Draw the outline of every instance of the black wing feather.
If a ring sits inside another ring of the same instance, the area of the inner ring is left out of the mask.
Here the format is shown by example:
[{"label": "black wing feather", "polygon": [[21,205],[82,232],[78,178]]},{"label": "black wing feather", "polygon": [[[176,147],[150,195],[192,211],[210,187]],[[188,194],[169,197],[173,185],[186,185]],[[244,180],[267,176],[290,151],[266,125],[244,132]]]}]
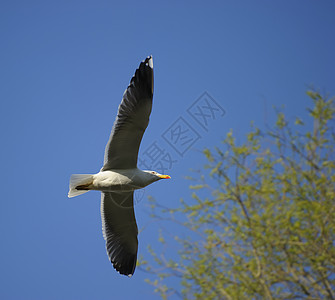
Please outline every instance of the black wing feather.
[{"label": "black wing feather", "polygon": [[134,213],[133,200],[133,192],[124,192],[120,193],[110,192],[103,192],[101,202],[101,213],[103,233],[106,243],[106,250],[113,267],[121,274],[131,276],[135,270],[137,260],[138,238],[137,240],[138,230]]},{"label": "black wing feather", "polygon": [[142,62],[132,78],[128,87],[124,93],[122,101],[119,107],[118,111],[109,140],[106,146],[104,164],[102,171],[113,169],[125,169],[136,168],[139,148],[145,129],[147,128],[152,107],[153,91],[153,78],[152,57],[150,56]]}]

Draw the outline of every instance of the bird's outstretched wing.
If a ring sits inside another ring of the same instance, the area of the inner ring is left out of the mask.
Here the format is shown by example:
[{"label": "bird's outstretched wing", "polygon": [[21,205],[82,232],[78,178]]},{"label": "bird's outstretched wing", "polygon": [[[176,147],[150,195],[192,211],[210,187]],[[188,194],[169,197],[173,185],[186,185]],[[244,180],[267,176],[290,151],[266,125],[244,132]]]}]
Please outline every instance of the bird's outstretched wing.
[{"label": "bird's outstretched wing", "polygon": [[113,169],[125,169],[136,168],[137,164],[137,160],[140,143],[145,130],[147,128],[152,107],[153,89],[153,60],[151,56],[142,61],[132,78],[128,87],[124,93],[122,101],[119,107],[117,116],[108,142],[106,146],[104,164],[102,171]]},{"label": "bird's outstretched wing", "polygon": [[121,274],[129,276],[133,275],[136,266],[138,243],[137,234],[138,236],[138,230],[135,218],[133,203],[133,192],[122,192],[118,193],[112,192],[103,192],[101,202],[101,212],[103,235],[106,242],[106,250],[113,267]]}]

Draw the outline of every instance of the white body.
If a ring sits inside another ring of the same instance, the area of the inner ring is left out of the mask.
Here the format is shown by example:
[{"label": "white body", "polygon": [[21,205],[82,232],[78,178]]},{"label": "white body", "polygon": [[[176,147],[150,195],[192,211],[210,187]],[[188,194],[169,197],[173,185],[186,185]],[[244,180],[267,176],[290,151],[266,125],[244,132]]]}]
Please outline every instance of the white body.
[{"label": "white body", "polygon": [[167,178],[166,175],[162,175],[152,171],[143,171],[137,168],[131,169],[118,169],[102,171],[96,174],[72,174],[70,181],[70,188],[68,196],[71,197],[77,196],[86,192],[90,190],[96,190],[104,192],[128,192],[133,191],[137,189],[143,188],[152,183],[162,178]]},{"label": "white body", "polygon": [[105,192],[120,191],[133,191],[137,189],[143,188],[153,182],[159,179],[154,176],[150,173],[145,172],[137,168],[133,169],[121,170],[113,170],[103,171],[93,175],[93,181],[91,189]]}]

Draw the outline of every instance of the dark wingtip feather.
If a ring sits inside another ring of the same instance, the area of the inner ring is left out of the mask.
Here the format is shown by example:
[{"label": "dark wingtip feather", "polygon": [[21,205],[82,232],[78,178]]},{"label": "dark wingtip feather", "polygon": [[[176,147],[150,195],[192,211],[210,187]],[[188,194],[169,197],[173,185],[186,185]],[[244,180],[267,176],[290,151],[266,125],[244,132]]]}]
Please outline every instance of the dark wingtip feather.
[{"label": "dark wingtip feather", "polygon": [[111,239],[113,235],[109,235],[109,238],[106,243],[106,248],[109,259],[111,262],[113,266],[120,274],[128,276],[132,276],[134,273],[136,267],[137,257],[137,250],[136,253],[130,253],[124,249],[124,248],[116,238],[116,240],[112,239],[111,241],[110,237]]},{"label": "dark wingtip feather", "polygon": [[153,68],[153,59],[152,55],[148,56],[143,62],[146,66],[149,66],[152,70]]},{"label": "dark wingtip feather", "polygon": [[118,257],[114,260],[111,260],[111,262],[114,268],[117,271],[122,275],[124,275],[130,277],[134,274],[137,260],[137,254],[134,255],[126,253],[128,254],[126,255],[122,255]]}]

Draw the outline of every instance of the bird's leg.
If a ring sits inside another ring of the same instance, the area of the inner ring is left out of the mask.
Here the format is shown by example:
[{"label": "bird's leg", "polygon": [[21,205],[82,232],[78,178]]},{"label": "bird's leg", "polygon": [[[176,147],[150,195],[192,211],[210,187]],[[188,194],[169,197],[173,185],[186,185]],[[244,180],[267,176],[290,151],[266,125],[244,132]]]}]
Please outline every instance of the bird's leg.
[{"label": "bird's leg", "polygon": [[92,183],[90,183],[88,184],[80,185],[75,188],[77,190],[91,190],[92,186]]}]

